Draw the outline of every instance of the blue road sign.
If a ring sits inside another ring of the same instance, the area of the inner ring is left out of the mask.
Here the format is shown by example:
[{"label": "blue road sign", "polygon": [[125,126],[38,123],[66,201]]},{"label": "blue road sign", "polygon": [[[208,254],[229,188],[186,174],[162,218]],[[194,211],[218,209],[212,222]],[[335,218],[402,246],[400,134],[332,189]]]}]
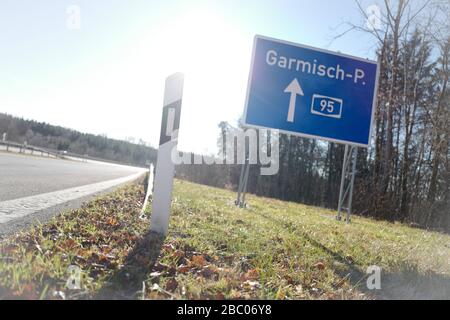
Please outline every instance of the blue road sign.
[{"label": "blue road sign", "polygon": [[377,62],[261,36],[255,36],[244,117],[244,126],[249,127],[277,129],[285,133],[365,147],[369,146],[378,79],[378,66]]}]

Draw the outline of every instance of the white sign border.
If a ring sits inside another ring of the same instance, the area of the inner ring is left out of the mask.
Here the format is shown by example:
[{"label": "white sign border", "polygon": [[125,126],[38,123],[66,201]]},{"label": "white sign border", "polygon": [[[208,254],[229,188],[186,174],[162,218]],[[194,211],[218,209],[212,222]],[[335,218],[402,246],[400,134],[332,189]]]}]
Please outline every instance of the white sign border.
[{"label": "white sign border", "polygon": [[[338,143],[356,146],[358,147],[369,148],[373,132],[373,123],[378,95],[378,91],[380,67],[379,61],[376,61],[341,53],[335,52],[328,50],[278,39],[257,34],[254,36],[250,70],[247,84],[247,88],[243,119],[241,124],[244,128],[249,128],[275,130],[285,134],[308,138],[317,139]],[[249,98],[256,51],[256,44],[258,39],[267,40],[276,42],[301,48],[311,49],[320,52],[353,59],[368,63],[376,64],[377,68],[375,82],[374,95],[372,101],[372,112],[370,122],[370,126],[367,144],[356,143],[351,141],[336,139],[320,136],[308,134],[285,130],[250,124],[246,123]]]}]

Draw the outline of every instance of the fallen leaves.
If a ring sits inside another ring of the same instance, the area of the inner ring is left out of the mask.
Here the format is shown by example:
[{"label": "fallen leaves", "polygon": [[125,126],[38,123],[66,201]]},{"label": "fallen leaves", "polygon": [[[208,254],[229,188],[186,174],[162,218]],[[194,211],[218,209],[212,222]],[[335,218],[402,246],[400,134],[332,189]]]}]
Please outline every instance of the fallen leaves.
[{"label": "fallen leaves", "polygon": [[165,289],[166,290],[170,292],[174,292],[177,289],[178,285],[178,281],[174,278],[171,278],[166,282]]},{"label": "fallen leaves", "polygon": [[153,281],[158,280],[160,276],[161,277],[172,277],[176,275],[177,269],[174,267],[167,264],[159,263],[161,262],[156,262],[154,265],[150,274],[150,278],[153,278]]},{"label": "fallen leaves", "polygon": [[177,272],[184,274],[190,271],[190,267],[186,265],[180,265],[179,267],[178,265]]},{"label": "fallen leaves", "polygon": [[160,262],[156,262],[153,267],[152,270],[159,272],[162,272],[167,270],[171,267],[168,265]]},{"label": "fallen leaves", "polygon": [[73,239],[71,237],[60,242],[59,243],[57,246],[60,250],[64,252],[72,250],[79,246],[79,244]]},{"label": "fallen leaves", "polygon": [[317,262],[314,266],[316,269],[323,270],[325,269],[325,264],[321,262]]},{"label": "fallen leaves", "polygon": [[250,269],[243,275],[242,279],[245,281],[246,280],[255,280],[259,278],[259,273],[257,269]]},{"label": "fallen leaves", "polygon": [[207,263],[207,262],[205,258],[203,255],[196,255],[192,257],[190,261],[190,265],[193,267],[200,268],[204,267]]},{"label": "fallen leaves", "polygon": [[115,217],[111,217],[107,219],[106,223],[109,225],[113,226],[117,226],[119,223]]},{"label": "fallen leaves", "polygon": [[225,299],[225,295],[221,292],[217,292],[219,293],[216,293],[215,297],[214,295],[215,300],[223,300]]},{"label": "fallen leaves", "polygon": [[208,279],[211,278],[215,277],[218,275],[218,271],[217,267],[216,267],[212,265],[206,265],[208,266],[204,266],[199,272],[199,274],[203,277]]}]

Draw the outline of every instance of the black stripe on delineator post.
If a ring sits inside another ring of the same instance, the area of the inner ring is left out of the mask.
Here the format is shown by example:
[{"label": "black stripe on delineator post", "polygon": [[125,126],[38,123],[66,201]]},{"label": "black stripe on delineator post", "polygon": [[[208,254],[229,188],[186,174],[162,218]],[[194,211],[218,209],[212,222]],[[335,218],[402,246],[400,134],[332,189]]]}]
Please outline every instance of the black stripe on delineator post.
[{"label": "black stripe on delineator post", "polygon": [[[182,100],[180,99],[168,105],[163,107],[162,121],[161,126],[160,138],[159,145],[161,145],[171,140],[173,132],[179,129],[180,121],[181,110]],[[173,123],[169,124],[169,111],[174,109]],[[172,129],[168,136],[167,127],[171,125]]]}]

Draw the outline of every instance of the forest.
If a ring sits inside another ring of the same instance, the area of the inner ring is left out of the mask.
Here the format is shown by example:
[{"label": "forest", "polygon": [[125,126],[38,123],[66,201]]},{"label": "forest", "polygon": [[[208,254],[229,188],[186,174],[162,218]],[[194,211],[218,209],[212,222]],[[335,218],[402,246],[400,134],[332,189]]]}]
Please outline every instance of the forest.
[{"label": "forest", "polygon": [[[347,23],[348,28],[335,38],[357,32],[370,33],[376,44],[376,53],[380,66],[380,79],[371,145],[368,149],[358,148],[357,170],[353,200],[353,213],[374,218],[407,223],[414,226],[450,232],[450,90],[449,86],[450,32],[450,9],[448,1],[414,1],[400,0],[395,2],[384,1],[378,28],[370,28],[365,24],[358,25]],[[279,143],[280,155],[280,169],[278,175],[262,176],[258,165],[251,165],[247,191],[259,195],[332,208],[337,208],[339,187],[344,150],[343,145],[281,134]],[[181,165],[177,172],[178,176],[197,182],[215,186],[237,189],[241,165]],[[219,126],[219,139],[234,127],[223,121]],[[355,2],[359,6],[362,18],[369,18],[359,3]]]},{"label": "forest", "polygon": [[7,141],[24,144],[25,142],[29,145],[60,151],[65,151],[85,156],[139,166],[148,166],[149,161],[155,162],[157,151],[153,148],[148,146],[142,141],[138,144],[120,140],[112,139],[105,136],[82,133],[77,131],[32,120],[27,120],[0,113],[0,134],[6,133]]}]

